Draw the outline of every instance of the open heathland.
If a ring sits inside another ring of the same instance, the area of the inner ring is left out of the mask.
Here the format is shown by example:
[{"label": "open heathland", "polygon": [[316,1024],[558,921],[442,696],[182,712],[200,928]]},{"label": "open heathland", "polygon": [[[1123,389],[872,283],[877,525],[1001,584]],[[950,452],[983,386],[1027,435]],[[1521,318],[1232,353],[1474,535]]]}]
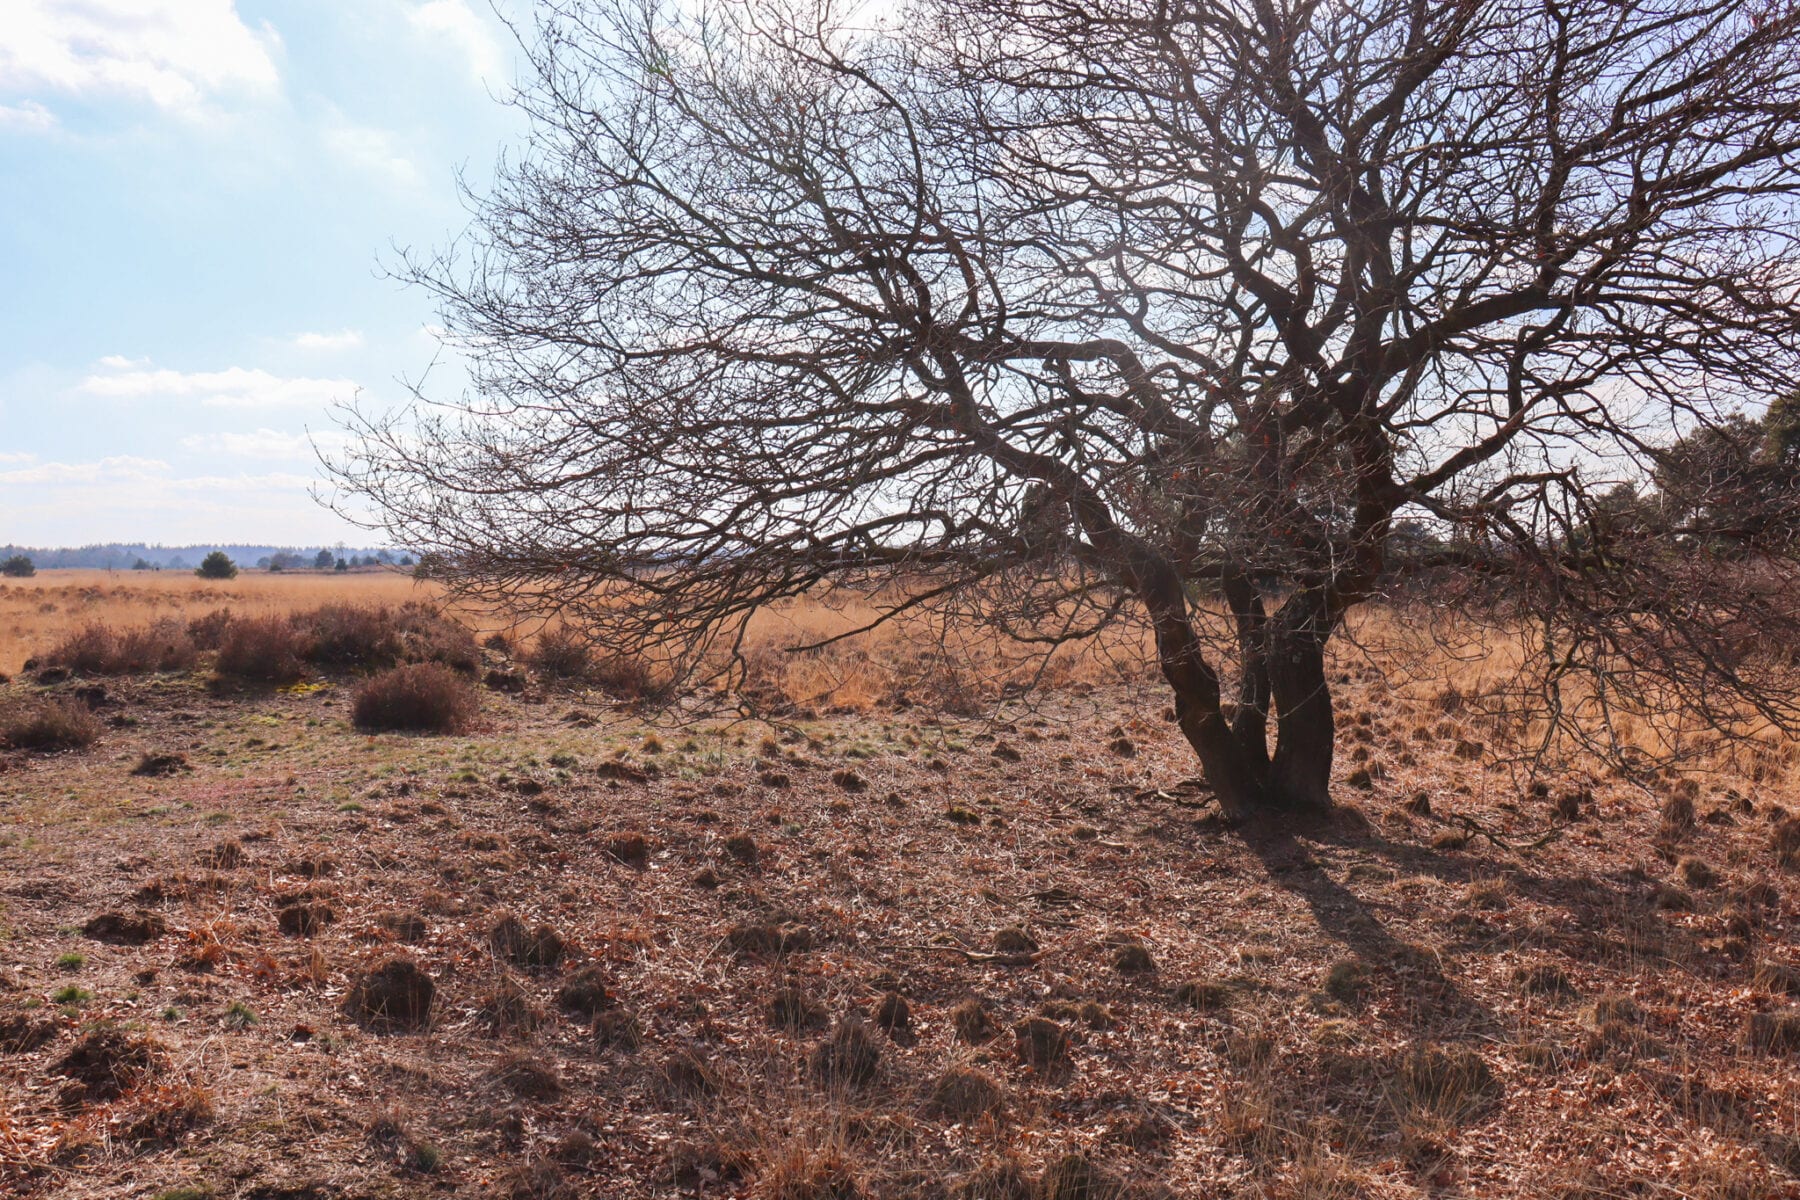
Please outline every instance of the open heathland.
[{"label": "open heathland", "polygon": [[[0,1193],[37,1197],[983,1197],[1775,1197],[1800,1195],[1800,837],[1792,746],[1776,741],[1677,778],[1523,771],[1499,728],[1450,701],[1410,695],[1353,660],[1337,664],[1341,730],[1334,817],[1281,830],[1223,824],[1149,675],[1085,668],[1036,693],[941,706],[870,676],[849,704],[789,695],[772,720],[746,718],[710,690],[658,711],[588,680],[540,677],[526,649],[495,643],[454,675],[477,684],[480,709],[448,735],[361,732],[351,721],[368,672],[317,661],[334,623],[303,616],[342,594],[245,609],[296,611],[297,678],[277,683],[216,674],[212,649],[182,669],[101,677],[34,669],[0,687],[0,706],[79,704],[93,720],[86,746],[0,749]],[[444,664],[454,641],[413,615],[396,657]]]}]

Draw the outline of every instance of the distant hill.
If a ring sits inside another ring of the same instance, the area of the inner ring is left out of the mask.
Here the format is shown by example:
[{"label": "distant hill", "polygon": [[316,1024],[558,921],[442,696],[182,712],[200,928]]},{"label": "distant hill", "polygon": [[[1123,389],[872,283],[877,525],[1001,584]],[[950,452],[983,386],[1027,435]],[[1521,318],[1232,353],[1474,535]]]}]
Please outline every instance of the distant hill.
[{"label": "distant hill", "polygon": [[[303,547],[239,544],[209,544],[166,546],[137,543],[108,543],[70,548],[50,548],[10,545],[0,546],[0,560],[19,553],[28,556],[39,569],[74,568],[129,569],[142,560],[157,568],[180,570],[194,568],[209,553],[221,549],[240,567],[254,567],[262,560],[280,555],[303,559],[309,566],[321,550],[329,550],[333,556],[346,558],[370,558],[384,552],[378,548],[336,547]],[[397,560],[403,556],[401,552],[390,551],[388,555]]]}]

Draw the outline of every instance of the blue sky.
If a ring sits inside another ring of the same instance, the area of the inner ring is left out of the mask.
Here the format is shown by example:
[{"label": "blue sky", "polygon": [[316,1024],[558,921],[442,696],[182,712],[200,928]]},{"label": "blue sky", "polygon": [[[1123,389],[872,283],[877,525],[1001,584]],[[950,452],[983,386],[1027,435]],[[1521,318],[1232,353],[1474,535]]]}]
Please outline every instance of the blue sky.
[{"label": "blue sky", "polygon": [[[319,474],[308,436],[334,443],[333,401],[392,406],[439,355],[430,300],[380,275],[397,247],[444,247],[467,220],[454,180],[461,169],[479,190],[501,152],[523,133],[519,116],[499,102],[516,75],[517,47],[485,0],[0,0],[0,510],[0,544],[69,545],[95,541],[324,543],[367,540],[309,497]],[[456,386],[454,364],[432,375],[434,386]]]}]

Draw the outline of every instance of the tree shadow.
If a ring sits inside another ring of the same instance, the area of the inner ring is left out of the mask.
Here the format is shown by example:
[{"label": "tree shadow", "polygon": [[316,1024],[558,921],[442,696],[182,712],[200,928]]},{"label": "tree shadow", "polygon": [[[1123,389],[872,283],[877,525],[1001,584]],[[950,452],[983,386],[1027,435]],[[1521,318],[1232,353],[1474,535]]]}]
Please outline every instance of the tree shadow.
[{"label": "tree shadow", "polygon": [[1395,935],[1378,916],[1374,906],[1328,872],[1311,848],[1320,844],[1360,846],[1365,837],[1347,833],[1329,817],[1300,819],[1288,816],[1278,820],[1256,820],[1238,825],[1237,832],[1246,847],[1260,860],[1273,884],[1304,901],[1320,929],[1345,947],[1381,977],[1393,982],[1393,994],[1415,1037],[1425,1039],[1491,1036],[1505,1028],[1496,1014],[1446,974],[1438,957],[1423,947]]}]

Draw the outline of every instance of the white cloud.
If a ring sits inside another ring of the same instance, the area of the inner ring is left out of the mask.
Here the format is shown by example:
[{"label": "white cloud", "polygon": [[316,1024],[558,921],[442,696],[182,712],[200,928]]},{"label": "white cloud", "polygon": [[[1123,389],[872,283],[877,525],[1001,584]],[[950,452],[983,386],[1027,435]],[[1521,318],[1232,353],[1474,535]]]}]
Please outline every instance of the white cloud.
[{"label": "white cloud", "polygon": [[0,452],[0,466],[7,465],[27,464],[35,461],[37,455],[27,452]]},{"label": "white cloud", "polygon": [[114,456],[90,462],[48,462],[17,470],[0,470],[0,511],[7,512],[9,536],[24,543],[65,544],[139,537],[175,542],[240,541],[296,544],[333,542],[352,535],[345,525],[313,500],[316,477],[289,471],[181,476],[159,460]]},{"label": "white cloud", "polygon": [[475,79],[482,83],[500,82],[505,68],[504,57],[487,24],[462,0],[428,0],[409,11],[408,17],[415,28],[448,42],[464,56]]},{"label": "white cloud", "polygon": [[236,458],[276,459],[313,458],[315,445],[325,449],[339,449],[347,443],[347,436],[340,431],[330,430],[314,434],[285,432],[263,428],[250,432],[226,432],[192,435],[181,440],[184,448],[198,452],[223,455]]},{"label": "white cloud", "polygon": [[365,340],[359,331],[347,329],[333,333],[305,332],[296,335],[292,340],[294,345],[300,349],[312,351],[338,351],[359,348]]},{"label": "white cloud", "polygon": [[278,89],[279,73],[269,50],[280,40],[267,23],[252,31],[236,13],[234,0],[6,0],[4,20],[0,20],[0,90],[22,93],[98,94],[145,100],[164,110],[192,113],[208,100],[223,95],[267,95]]},{"label": "white cloud", "polygon": [[155,473],[168,470],[168,464],[158,460],[127,456],[116,456],[85,463],[45,462],[0,472],[0,486],[79,484],[91,484],[105,481],[124,482],[140,481],[153,478]]},{"label": "white cloud", "polygon": [[321,405],[352,399],[358,387],[353,380],[277,376],[265,370],[233,367],[217,371],[181,372],[165,368],[154,369],[110,356],[101,363],[108,371],[88,376],[79,386],[79,390],[90,395],[130,399],[150,397],[197,399],[205,405],[219,407],[269,407],[289,405]]},{"label": "white cloud", "polygon": [[403,188],[416,189],[423,185],[423,176],[418,167],[397,149],[393,136],[385,130],[345,123],[328,130],[323,135],[327,149],[349,164],[361,170],[384,177],[391,183]]},{"label": "white cloud", "polygon": [[57,119],[52,112],[36,101],[26,100],[17,106],[0,105],[0,131],[11,131],[34,134],[48,132],[58,125]]},{"label": "white cloud", "polygon": [[148,366],[151,360],[147,357],[135,359],[119,355],[107,355],[100,359],[100,365],[115,370],[123,370],[143,366]]}]

